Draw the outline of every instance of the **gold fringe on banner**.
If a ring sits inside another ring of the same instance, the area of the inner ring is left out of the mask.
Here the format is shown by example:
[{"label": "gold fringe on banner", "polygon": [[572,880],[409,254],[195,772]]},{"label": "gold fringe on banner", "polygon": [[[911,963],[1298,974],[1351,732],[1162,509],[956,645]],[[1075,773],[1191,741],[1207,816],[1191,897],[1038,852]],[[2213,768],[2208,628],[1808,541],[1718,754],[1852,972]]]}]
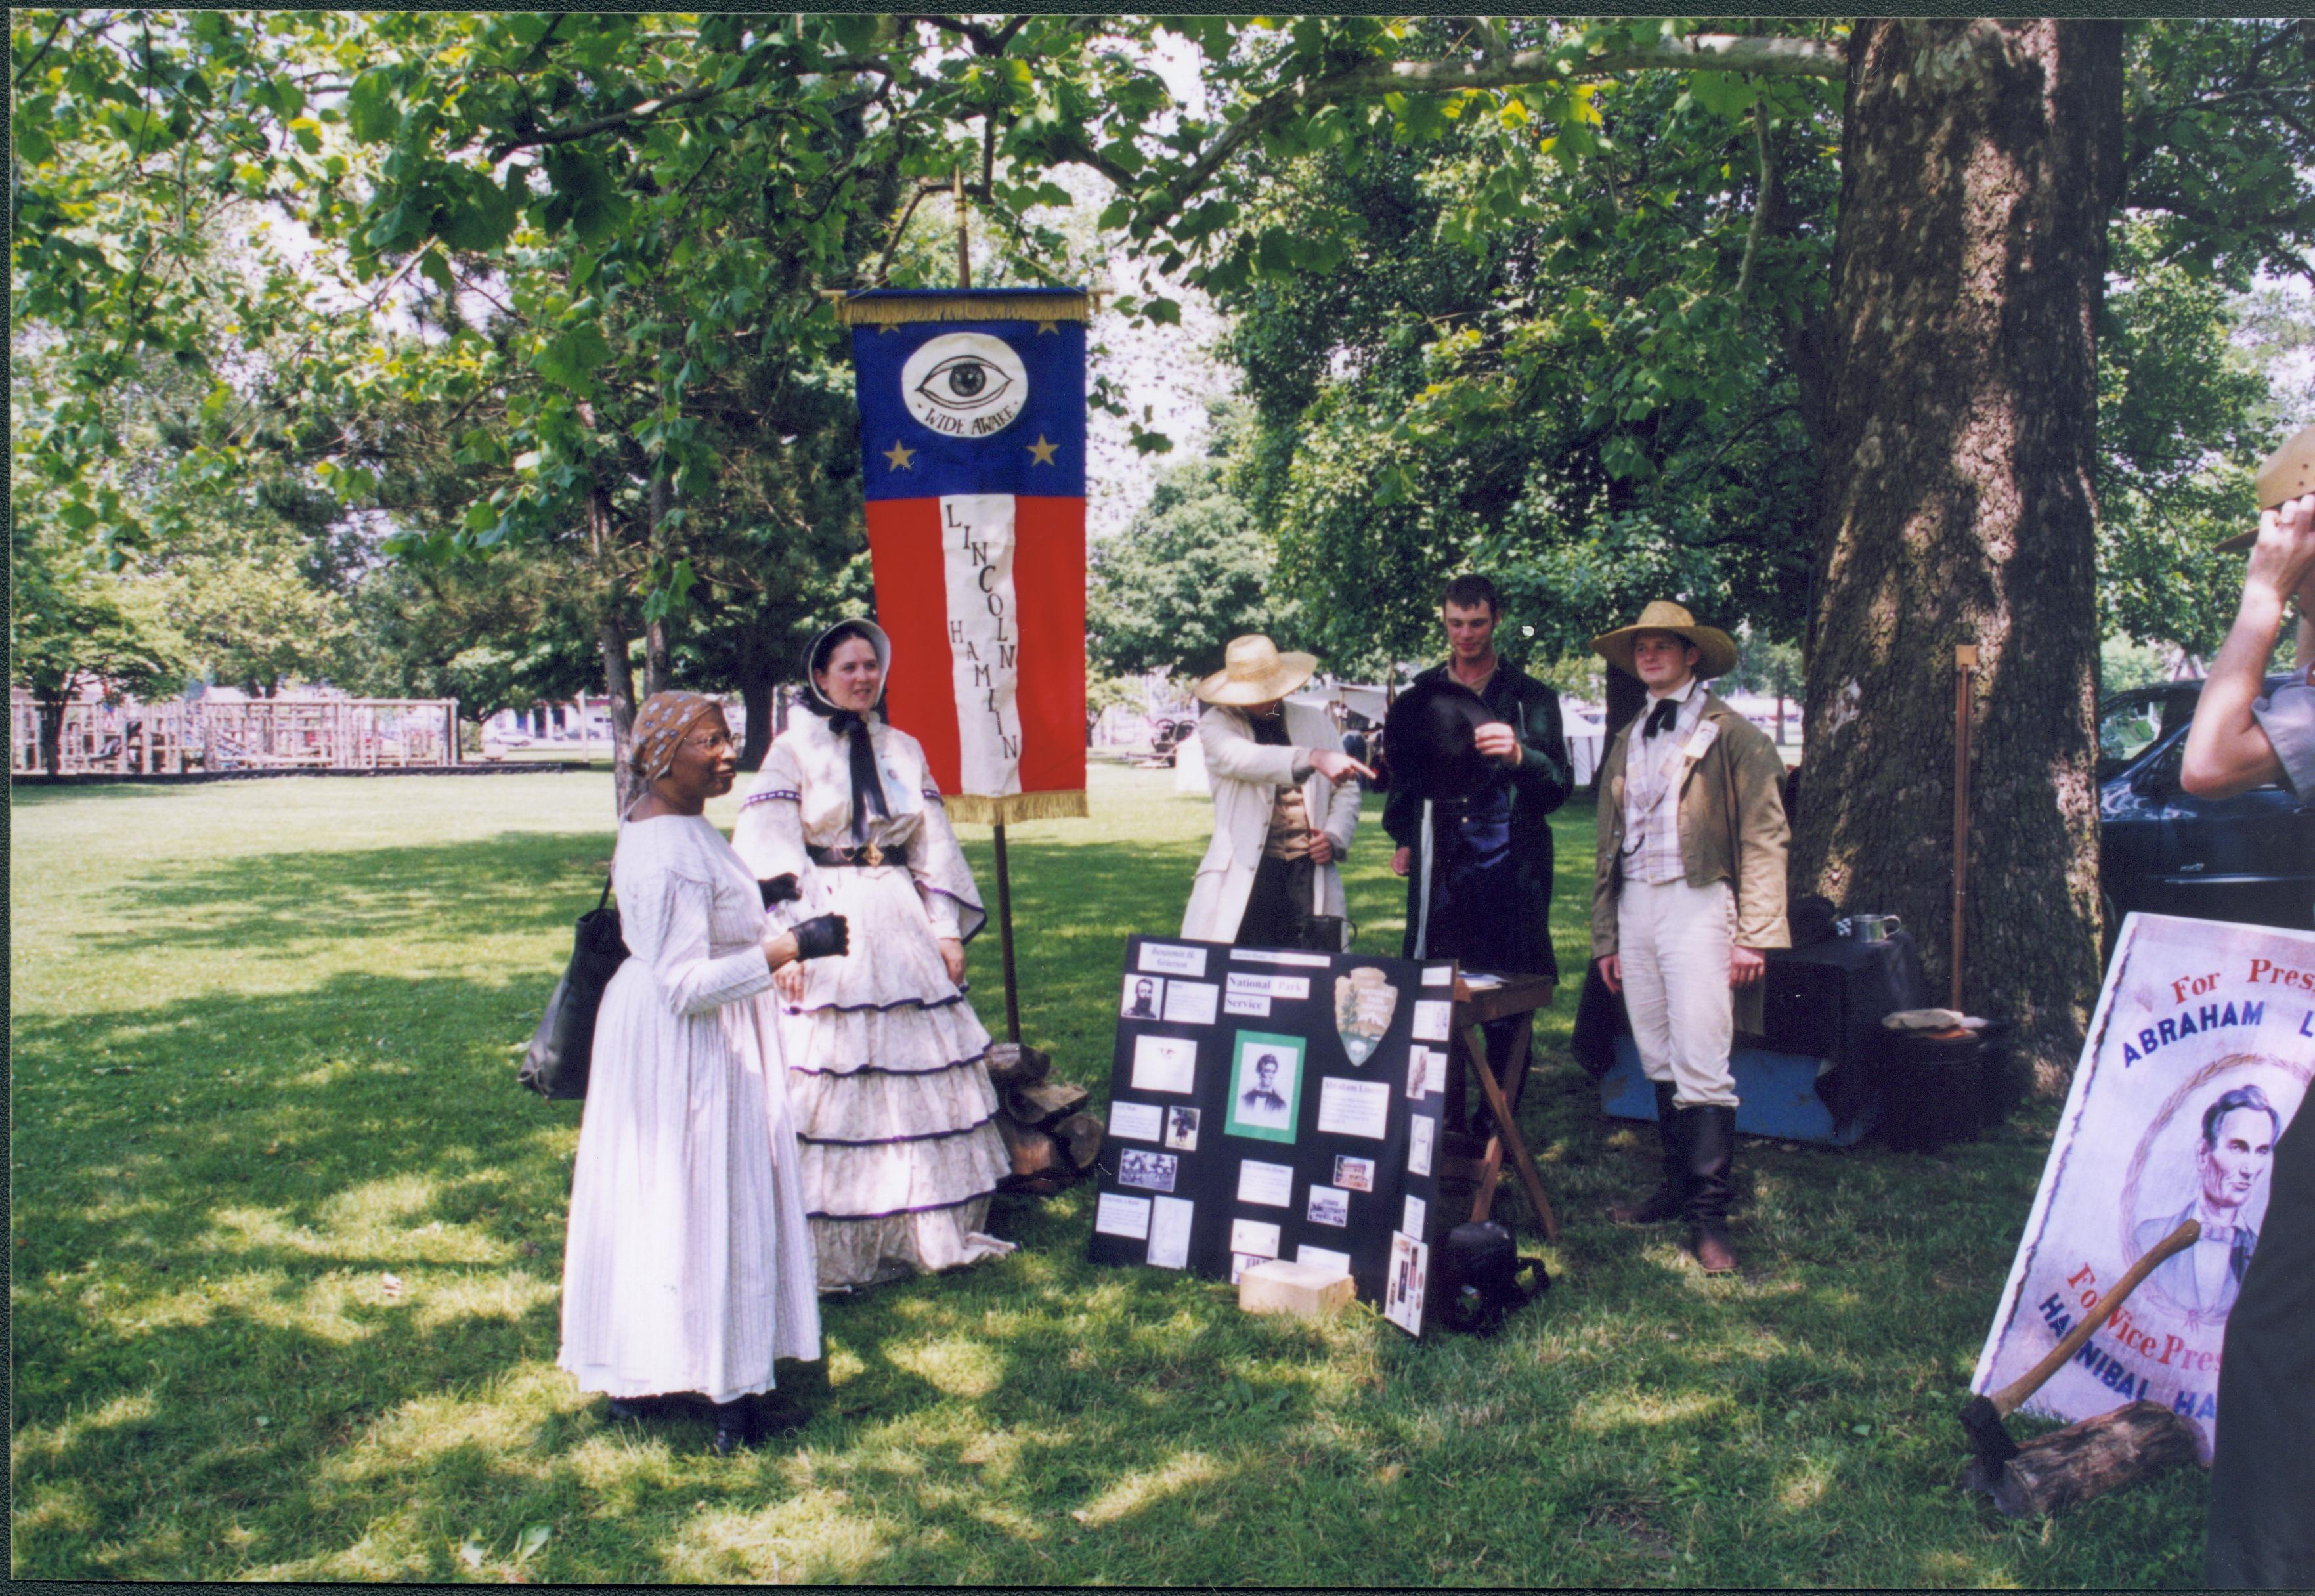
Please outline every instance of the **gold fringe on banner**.
[{"label": "gold fringe on banner", "polygon": [[839,321],[846,325],[885,325],[953,321],[1086,322],[1091,318],[1087,295],[992,295],[893,298],[834,298],[833,303]]},{"label": "gold fringe on banner", "polygon": [[997,795],[959,794],[945,796],[943,802],[952,820],[986,825],[1012,824],[1028,820],[1089,817],[1086,792],[1080,791],[1047,791]]}]

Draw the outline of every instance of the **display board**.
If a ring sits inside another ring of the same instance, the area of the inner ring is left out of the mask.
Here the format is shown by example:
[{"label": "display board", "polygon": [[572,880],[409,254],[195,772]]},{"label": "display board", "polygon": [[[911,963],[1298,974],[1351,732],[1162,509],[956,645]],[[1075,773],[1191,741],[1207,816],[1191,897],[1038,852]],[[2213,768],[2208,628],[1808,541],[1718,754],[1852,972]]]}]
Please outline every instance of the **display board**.
[{"label": "display board", "polygon": [[2026,1403],[2024,1410],[2072,1422],[2136,1399],[2153,1399],[2195,1423],[2206,1463],[2217,1414],[2218,1375],[2226,1322],[2266,1217],[2274,1145],[2301,1107],[2315,1068],[2315,934],[2133,913],[2125,920],[2018,1252],[1974,1377],[1973,1389],[1984,1394],[2017,1378],[2045,1354],[2144,1253],[2191,1217],[2201,1223],[2201,1240],[2156,1268],[2073,1358]]},{"label": "display board", "polygon": [[1131,938],[1121,989],[1107,1130],[1089,1257],[1098,1264],[1151,1264],[1235,1281],[1247,1266],[1273,1257],[1335,1267],[1349,1272],[1359,1294],[1412,1335],[1422,1332],[1451,1017],[1454,964]]}]

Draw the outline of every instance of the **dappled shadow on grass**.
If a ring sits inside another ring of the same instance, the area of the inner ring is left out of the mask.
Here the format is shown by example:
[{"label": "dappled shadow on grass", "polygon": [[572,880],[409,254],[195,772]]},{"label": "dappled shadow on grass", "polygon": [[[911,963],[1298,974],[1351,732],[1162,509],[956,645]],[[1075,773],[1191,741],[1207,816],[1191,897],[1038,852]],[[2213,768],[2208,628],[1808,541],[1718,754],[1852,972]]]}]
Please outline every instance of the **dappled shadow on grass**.
[{"label": "dappled shadow on grass", "polygon": [[[134,869],[169,900],[153,932],[207,952],[280,952],[300,936],[359,949],[362,963],[286,996],[231,992],[106,1011],[14,1016],[15,1573],[29,1576],[505,1577],[527,1526],[551,1535],[522,1573],[542,1580],[1411,1584],[2142,1583],[2192,1577],[2203,1481],[2192,1470],[2042,1526],[1999,1523],[1959,1494],[1956,1405],[2041,1166],[2041,1126],[2013,1127],[1939,1157],[1743,1143],[1742,1276],[1706,1281],[1669,1230],[1612,1226],[1600,1210],[1654,1175],[1654,1131],[1610,1122],[1563,1052],[1569,999],[1542,1019],[1544,1060],[1520,1115],[1564,1226],[1553,1290],[1493,1339],[1406,1338],[1363,1308],[1323,1326],[1241,1317],[1226,1284],[1084,1261],[1094,1194],[999,1201],[990,1228],[1024,1245],[1011,1257],[826,1304],[827,1380],[804,1431],[749,1458],[711,1459],[699,1421],[614,1427],[554,1364],[564,1210],[579,1109],[520,1095],[510,1076],[554,968],[416,979],[395,971],[412,944],[566,924],[598,846],[590,837],[540,837]],[[1070,1077],[1104,1087],[1125,935],[1175,928],[1204,838],[1136,847],[1075,841],[1060,828],[1013,838],[1026,1024]],[[1562,830],[1559,914],[1564,969],[1580,970],[1583,866],[1571,858],[1587,813]],[[1353,856],[1353,903],[1397,906],[1379,827]],[[975,945],[976,1001],[1002,1012],[993,937]],[[1362,947],[1396,949],[1379,909]],[[98,961],[146,945],[127,935],[91,950]]]}]

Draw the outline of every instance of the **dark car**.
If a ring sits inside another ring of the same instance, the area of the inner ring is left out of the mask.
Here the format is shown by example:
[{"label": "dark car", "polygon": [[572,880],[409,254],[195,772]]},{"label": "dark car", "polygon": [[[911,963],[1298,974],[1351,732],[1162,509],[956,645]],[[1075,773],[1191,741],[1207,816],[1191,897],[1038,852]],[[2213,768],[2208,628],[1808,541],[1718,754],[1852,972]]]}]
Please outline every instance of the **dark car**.
[{"label": "dark car", "polygon": [[[2108,696],[2099,706],[2102,910],[2109,951],[2124,915],[2134,910],[2304,929],[2315,927],[2315,798],[2303,799],[2281,784],[2271,784],[2222,800],[2186,794],[2178,780],[2185,742],[2202,684],[2186,681]],[[2266,681],[2269,694],[2292,678],[2275,676]]]}]

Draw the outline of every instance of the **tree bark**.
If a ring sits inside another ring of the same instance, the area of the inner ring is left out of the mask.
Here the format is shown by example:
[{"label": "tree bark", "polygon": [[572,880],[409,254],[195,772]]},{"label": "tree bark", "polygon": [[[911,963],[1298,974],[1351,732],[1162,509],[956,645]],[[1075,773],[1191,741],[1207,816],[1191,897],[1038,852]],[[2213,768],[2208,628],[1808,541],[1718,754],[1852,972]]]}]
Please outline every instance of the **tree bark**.
[{"label": "tree bark", "polygon": [[71,700],[73,684],[69,680],[63,691],[54,695],[43,694],[39,696],[40,756],[45,773],[50,776],[61,776],[61,744],[65,710]]},{"label": "tree bark", "polygon": [[1981,649],[1972,731],[1971,861],[1964,1003],[2013,1020],[2052,1085],[2075,1060],[2098,978],[2095,753],[2095,325],[2102,298],[2107,222],[2120,192],[2122,29],[2111,22],[1862,21],[1851,34],[1843,137],[1843,184],[1826,338],[1831,385],[1805,698],[1808,802],[1794,838],[1792,885],[1851,909],[1901,913],[1921,949],[1932,991],[1946,988],[1950,939],[1954,648]]},{"label": "tree bark", "polygon": [[633,726],[637,705],[629,655],[630,635],[622,610],[620,589],[609,558],[614,536],[608,493],[599,485],[590,496],[590,538],[603,583],[596,623],[598,648],[602,663],[612,724],[615,813],[622,818],[643,789],[633,765]]},{"label": "tree bark", "polygon": [[769,680],[752,678],[742,679],[739,685],[745,714],[746,727],[738,762],[742,773],[759,772],[773,739],[772,700],[775,684]]},{"label": "tree bark", "polygon": [[[644,689],[646,696],[672,689],[676,685],[673,678],[670,627],[664,612],[645,622],[645,674]],[[670,484],[662,478],[652,480],[648,491],[649,543],[654,555],[663,554],[664,521],[672,498]]]},{"label": "tree bark", "polygon": [[1596,762],[1591,794],[1596,802],[1600,796],[1601,770],[1604,764],[1607,742],[1612,740],[1618,729],[1639,713],[1646,701],[1646,689],[1639,678],[1612,664],[1603,665],[1603,732],[1600,758]]}]

